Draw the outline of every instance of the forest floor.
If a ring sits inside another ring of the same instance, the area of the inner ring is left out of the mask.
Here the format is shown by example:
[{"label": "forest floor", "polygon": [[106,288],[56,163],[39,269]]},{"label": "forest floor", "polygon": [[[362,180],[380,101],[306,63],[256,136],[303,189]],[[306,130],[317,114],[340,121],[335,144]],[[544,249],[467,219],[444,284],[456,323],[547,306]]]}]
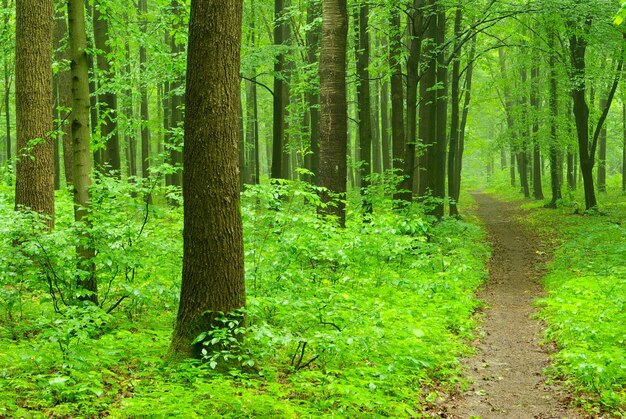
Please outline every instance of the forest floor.
[{"label": "forest floor", "polygon": [[493,255],[489,264],[489,280],[478,295],[485,303],[484,319],[481,328],[481,336],[476,343],[477,351],[475,356],[464,361],[468,369],[469,377],[473,382],[465,393],[449,400],[442,416],[450,418],[584,418],[584,414],[567,407],[569,396],[557,387],[548,383],[542,371],[550,362],[548,348],[540,346],[543,326],[539,320],[534,319],[535,308],[533,302],[543,294],[540,278],[544,275],[543,267],[549,256],[550,252],[542,238],[524,228],[518,219],[524,216],[518,207],[513,204],[499,201],[489,195],[475,191],[473,195],[478,205],[477,214],[486,227],[493,250]]}]

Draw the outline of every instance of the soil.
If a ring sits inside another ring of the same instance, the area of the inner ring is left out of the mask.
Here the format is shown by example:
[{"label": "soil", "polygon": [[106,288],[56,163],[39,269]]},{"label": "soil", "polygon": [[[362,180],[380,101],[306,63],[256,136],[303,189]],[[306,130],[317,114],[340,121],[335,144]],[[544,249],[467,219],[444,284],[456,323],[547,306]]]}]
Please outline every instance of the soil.
[{"label": "soil", "polygon": [[549,251],[540,237],[523,227],[518,220],[524,215],[515,205],[499,201],[489,195],[479,192],[472,192],[478,205],[477,214],[486,226],[488,237],[493,249],[493,255],[489,263],[489,280],[478,295],[485,303],[484,319],[481,329],[481,338],[477,341],[476,355],[464,361],[472,384],[464,394],[449,398],[439,413],[439,417],[452,418],[585,418],[584,414],[568,406],[571,397],[557,387],[547,383],[543,371],[549,364],[549,353],[541,344],[543,325],[532,316],[535,310],[533,302],[544,294],[540,282]]}]

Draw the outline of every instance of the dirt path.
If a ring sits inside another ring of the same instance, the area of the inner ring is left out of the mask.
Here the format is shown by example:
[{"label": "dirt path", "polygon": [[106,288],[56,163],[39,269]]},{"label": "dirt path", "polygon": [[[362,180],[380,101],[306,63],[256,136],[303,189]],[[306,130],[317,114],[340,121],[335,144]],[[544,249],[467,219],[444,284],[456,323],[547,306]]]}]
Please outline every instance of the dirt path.
[{"label": "dirt path", "polygon": [[496,200],[488,195],[478,192],[472,193],[478,204],[477,214],[485,223],[493,249],[493,256],[489,264],[490,280],[478,296],[486,302],[485,320],[481,328],[483,336],[477,344],[477,353],[473,358],[466,360],[468,371],[474,383],[465,394],[450,401],[443,416],[449,418],[554,418],[583,418],[581,414],[566,407],[565,396],[546,384],[542,371],[549,363],[549,355],[539,347],[542,328],[540,322],[531,318],[534,311],[533,301],[542,295],[542,289],[539,283],[542,273],[539,269],[543,253],[541,240],[531,232],[523,229],[516,220],[520,213],[516,207]]}]

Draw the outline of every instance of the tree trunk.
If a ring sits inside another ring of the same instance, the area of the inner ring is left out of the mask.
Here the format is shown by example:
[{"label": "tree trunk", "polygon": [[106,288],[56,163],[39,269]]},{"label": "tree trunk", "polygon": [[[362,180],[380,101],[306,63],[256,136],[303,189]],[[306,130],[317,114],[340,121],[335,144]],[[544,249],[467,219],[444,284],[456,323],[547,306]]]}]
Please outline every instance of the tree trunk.
[{"label": "tree trunk", "polygon": [[622,158],[622,191],[626,193],[626,100],[623,103],[623,137]]},{"label": "tree trunk", "polygon": [[[182,145],[180,142],[180,137],[169,134],[166,143],[169,149],[169,156],[170,164],[176,168],[176,171],[166,177],[166,184],[173,186],[182,186],[183,159],[182,154]],[[184,104],[184,98],[179,92],[183,85],[184,77],[181,75],[175,78],[169,85],[170,90],[167,95],[170,96],[170,121],[169,123],[170,129],[176,129],[183,123],[183,113],[181,108]],[[182,30],[182,17],[184,5],[178,0],[171,0],[171,8],[176,19],[174,30]],[[174,60],[184,53],[185,46],[177,42],[175,36],[170,36],[170,50]]]},{"label": "tree trunk", "polygon": [[405,177],[404,181],[401,185],[401,189],[412,192],[407,198],[412,199],[413,186],[416,175],[416,145],[418,140],[417,135],[417,94],[419,78],[419,70],[421,51],[424,0],[414,0],[412,6],[408,27],[409,31],[409,55],[407,61],[407,97],[406,101],[407,111],[407,124],[405,152]]},{"label": "tree trunk", "polygon": [[392,152],[392,147],[390,146],[389,123],[389,84],[386,80],[381,83],[380,100],[381,135],[382,159],[382,165],[383,171],[387,172],[389,170],[393,168],[392,159],[393,159]]},{"label": "tree trunk", "polygon": [[446,13],[444,4],[437,1],[437,36],[436,40],[437,44],[437,80],[436,101],[437,111],[436,147],[434,179],[433,188],[433,196],[435,200],[431,214],[440,219],[444,216],[444,202],[446,194],[446,161],[447,139],[447,69],[445,60]]},{"label": "tree trunk", "polygon": [[16,167],[15,206],[16,210],[27,208],[47,216],[45,221],[49,228],[54,227],[54,163],[53,158],[54,146],[49,134],[53,129],[52,112],[52,99],[53,77],[52,70],[53,0],[16,0],[16,78],[15,83],[16,105],[17,160]]},{"label": "tree trunk", "polygon": [[[150,135],[149,122],[148,99],[147,86],[148,80],[142,77],[140,81],[141,103],[140,107],[141,119],[141,154],[142,176],[146,180],[150,174],[149,170],[150,164]],[[138,5],[141,23],[144,34],[147,30],[147,0],[139,0]],[[139,50],[139,64],[143,74],[146,70],[147,57],[145,44],[141,42]]]},{"label": "tree trunk", "polygon": [[[273,134],[271,178],[276,179],[284,178],[283,157],[284,152],[285,124],[285,96],[284,69],[285,57],[282,51],[276,55],[274,66],[273,113]],[[281,49],[284,42],[284,32],[285,22],[283,22],[284,4],[284,0],[274,0],[274,14],[275,18],[274,27],[274,45]]]},{"label": "tree trunk", "polygon": [[58,71],[56,81],[56,90],[58,102],[58,124],[57,131],[61,137],[63,148],[63,161],[66,185],[73,185],[73,154],[72,145],[71,126],[70,122],[71,118],[72,96],[72,84],[70,68],[67,64],[70,58],[69,49],[61,45],[67,33],[67,9],[59,9],[55,15],[54,40],[55,38],[54,48],[56,52],[56,61],[61,64]]},{"label": "tree trunk", "polygon": [[229,314],[245,305],[245,293],[242,224],[240,210],[238,167],[238,151],[240,92],[240,58],[242,11],[242,0],[191,0],[187,68],[184,163],[183,183],[184,209],[184,249],[182,283],[179,309],[170,349],[172,355],[180,357],[201,357],[203,348],[210,351],[224,348],[225,343],[206,345],[192,342],[201,333],[225,326],[215,319]]},{"label": "tree trunk", "polygon": [[[309,141],[310,155],[309,161],[310,161],[309,169],[314,175],[312,182],[318,184],[318,178],[320,162],[319,157],[320,118],[319,101],[320,103],[319,91],[312,89],[307,89],[306,98],[310,112],[310,116],[309,120],[310,126],[310,137]],[[316,2],[309,2],[307,9],[307,27],[309,28],[306,33],[307,55],[307,63],[311,66],[317,66],[321,31],[321,26],[315,23],[318,18],[321,17],[321,4]]]},{"label": "tree trunk", "polygon": [[[559,174],[558,149],[558,76],[556,70],[556,64],[557,60],[556,53],[551,51],[549,59],[550,77],[550,124],[551,139],[550,144],[550,161],[551,189],[552,195],[550,204],[548,206],[552,208],[556,208],[558,200],[562,199],[561,190],[561,182]],[[551,50],[555,51],[555,34],[552,30],[550,33],[550,42]],[[569,171],[568,173],[568,182],[569,180]]]},{"label": "tree trunk", "polygon": [[[320,84],[320,101],[321,105],[320,122],[320,186],[324,187],[338,199],[334,204],[327,207],[324,212],[336,216],[341,227],[345,227],[345,201],[347,170],[347,98],[346,75],[346,56],[348,21],[346,0],[322,0],[322,11],[323,21],[319,64]],[[328,194],[323,194],[323,200],[328,203],[331,198]]]},{"label": "tree trunk", "polygon": [[460,192],[461,178],[465,139],[465,132],[468,116],[472,90],[472,83],[474,62],[476,51],[476,36],[474,36],[471,41],[465,80],[465,95],[460,126],[459,129],[459,141],[457,155],[455,162],[455,190],[450,192],[450,196],[453,202],[458,202],[460,197]]},{"label": "tree trunk", "polygon": [[[4,90],[3,95],[4,99],[5,121],[4,119],[6,136],[5,142],[6,150],[6,160],[9,161],[12,157],[11,121],[10,104],[11,79],[9,67],[9,56],[3,56],[4,69]],[[6,12],[4,22],[4,27],[9,27],[9,18],[10,14]],[[3,0],[3,6],[5,10],[8,10],[9,6],[8,0]]]},{"label": "tree trunk", "polygon": [[424,63],[420,82],[420,109],[419,136],[421,143],[419,153],[420,155],[418,173],[418,196],[423,197],[434,193],[436,155],[437,149],[436,140],[437,134],[437,52],[438,18],[436,8],[436,0],[428,0],[424,15],[424,48],[422,62]]},{"label": "tree trunk", "polygon": [[533,188],[534,198],[541,201],[544,197],[543,193],[541,168],[542,168],[540,147],[539,142],[539,104],[539,69],[534,62],[531,71],[531,85],[530,102],[532,118],[532,133],[533,155]]},{"label": "tree trunk", "polygon": [[82,0],[68,0],[69,40],[71,55],[72,95],[72,118],[73,164],[75,219],[77,223],[83,223],[86,227],[82,234],[82,239],[76,249],[78,260],[78,271],[85,273],[77,276],[77,284],[80,299],[98,303],[97,284],[93,259],[95,254],[88,231],[91,222],[89,217],[90,195],[89,188],[91,183],[90,176],[91,163],[89,118],[90,114],[90,102],[85,21],[85,8]]},{"label": "tree trunk", "polygon": [[[590,153],[589,132],[589,109],[587,105],[585,96],[586,90],[585,76],[586,68],[585,56],[587,44],[586,36],[571,35],[569,44],[571,64],[573,68],[572,73],[575,82],[572,83],[571,92],[573,100],[573,109],[577,131],[578,146],[579,150],[580,168],[583,179],[585,199],[585,205],[587,210],[597,206],[593,178],[594,155]],[[592,23],[587,20],[586,25],[587,29]]]},{"label": "tree trunk", "polygon": [[462,46],[460,43],[461,36],[462,10],[460,7],[456,9],[454,27],[455,41],[452,60],[451,89],[451,113],[450,136],[448,160],[448,188],[450,197],[449,208],[449,212],[450,216],[458,216],[458,210],[457,203],[454,198],[457,188],[455,167],[456,163],[459,139],[460,111],[460,80],[461,50]]},{"label": "tree trunk", "polygon": [[[606,192],[606,169],[607,147],[607,131],[606,124],[602,125],[599,135],[598,144],[598,157],[597,180],[597,184],[598,192]],[[600,101],[600,110],[603,110],[606,106],[606,99],[602,98]]]},{"label": "tree trunk", "polygon": [[397,9],[393,9],[391,20],[391,28],[392,32],[389,42],[389,53],[391,72],[391,122],[393,163],[394,175],[399,176],[401,180],[398,186],[399,189],[394,194],[394,200],[401,200],[407,203],[412,202],[412,190],[403,189],[406,187],[405,177],[409,175],[406,172],[406,143],[404,119],[404,101],[403,80],[401,60],[401,56],[403,48],[402,42],[401,21],[399,13]]},{"label": "tree trunk", "polygon": [[95,46],[100,52],[97,56],[97,62],[99,89],[98,98],[99,120],[100,135],[106,144],[103,154],[104,158],[103,163],[110,165],[110,169],[115,172],[118,177],[120,175],[121,165],[119,141],[119,132],[117,126],[117,96],[109,85],[112,81],[112,72],[110,64],[111,60],[111,48],[108,43],[109,33],[109,23],[105,13],[103,14],[104,3],[99,0],[93,10],[93,25]]},{"label": "tree trunk", "polygon": [[370,184],[371,168],[372,161],[371,156],[372,134],[371,111],[370,84],[370,79],[368,67],[370,59],[368,28],[368,21],[369,7],[366,3],[360,2],[355,12],[355,22],[358,22],[357,42],[355,42],[357,75],[359,82],[357,89],[358,105],[358,127],[360,158],[360,163],[359,167],[361,176],[361,186],[362,208],[364,214],[371,214],[373,210],[368,188]]}]

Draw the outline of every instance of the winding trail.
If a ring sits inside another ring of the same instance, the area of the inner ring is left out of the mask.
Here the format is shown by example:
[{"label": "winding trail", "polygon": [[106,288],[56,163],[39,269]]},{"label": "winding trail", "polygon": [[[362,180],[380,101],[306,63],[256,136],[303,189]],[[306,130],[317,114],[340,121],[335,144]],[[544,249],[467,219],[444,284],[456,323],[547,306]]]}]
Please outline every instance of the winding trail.
[{"label": "winding trail", "polygon": [[477,214],[486,226],[493,249],[493,255],[489,264],[489,281],[479,294],[487,306],[481,330],[483,336],[477,343],[477,352],[475,356],[464,361],[473,384],[467,392],[448,401],[445,411],[441,416],[448,418],[513,418],[517,419],[534,418],[585,418],[583,414],[567,407],[567,395],[546,384],[542,370],[549,365],[549,356],[540,346],[542,327],[540,322],[531,317],[534,312],[533,301],[542,295],[542,288],[539,282],[542,275],[541,266],[546,259],[543,244],[540,238],[524,228],[517,222],[520,212],[516,206],[496,200],[492,196],[479,192],[472,192],[478,205]]}]

